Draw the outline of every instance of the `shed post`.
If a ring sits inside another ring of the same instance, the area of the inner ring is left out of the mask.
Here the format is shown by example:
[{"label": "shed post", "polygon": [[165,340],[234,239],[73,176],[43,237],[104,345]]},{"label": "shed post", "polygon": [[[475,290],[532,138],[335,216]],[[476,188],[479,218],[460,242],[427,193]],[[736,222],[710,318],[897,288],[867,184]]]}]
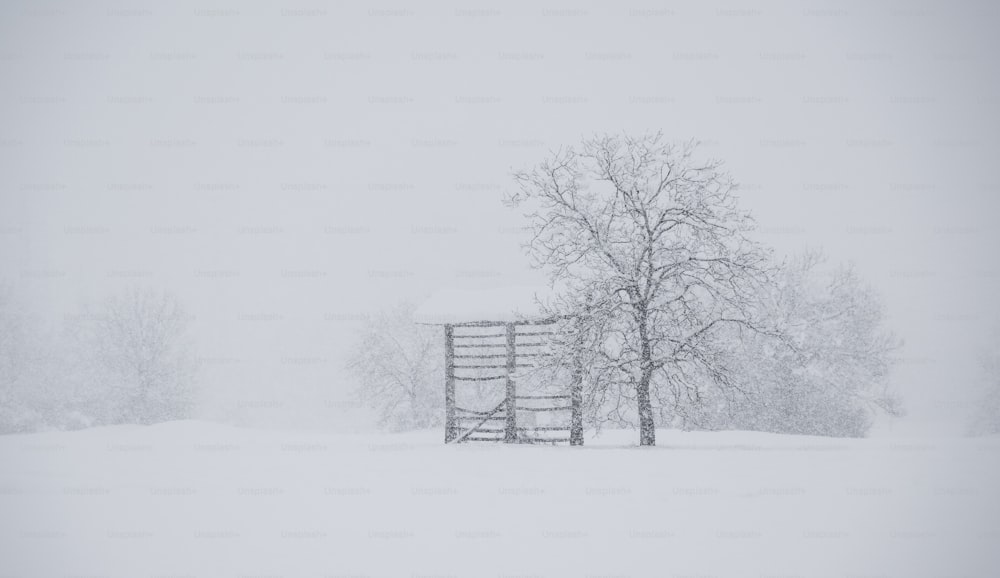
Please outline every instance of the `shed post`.
[{"label": "shed post", "polygon": [[455,405],[454,352],[453,326],[445,323],[444,328],[445,363],[445,443],[449,443],[454,440],[457,434]]},{"label": "shed post", "polygon": [[516,370],[516,327],[514,323],[506,323],[506,414],[504,443],[513,443],[517,441],[516,398],[516,384],[514,378],[514,374]]}]

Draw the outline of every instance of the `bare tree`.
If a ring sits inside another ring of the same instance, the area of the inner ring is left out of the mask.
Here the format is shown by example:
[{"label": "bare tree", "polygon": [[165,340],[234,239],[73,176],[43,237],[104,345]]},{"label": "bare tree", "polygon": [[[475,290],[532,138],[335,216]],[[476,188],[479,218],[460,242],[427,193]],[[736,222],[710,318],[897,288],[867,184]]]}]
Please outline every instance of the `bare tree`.
[{"label": "bare tree", "polygon": [[83,411],[91,416],[95,423],[137,423],[146,424],[189,417],[194,401],[194,380],[196,362],[184,335],[189,319],[174,296],[148,290],[134,289],[105,300],[96,308],[74,318],[69,330],[77,356],[74,373],[77,377],[74,395]]},{"label": "bare tree", "polygon": [[25,330],[22,317],[13,307],[10,291],[7,287],[0,285],[0,433],[18,432],[24,429],[31,420],[26,412],[24,379],[26,372]]},{"label": "bare tree", "polygon": [[1000,326],[994,330],[992,347],[984,350],[981,354],[980,360],[982,373],[981,395],[970,425],[969,433],[973,435],[987,435],[1000,433],[1000,345]]},{"label": "bare tree", "polygon": [[348,362],[348,368],[359,380],[358,395],[364,404],[378,411],[380,426],[397,431],[433,427],[443,424],[443,345],[440,329],[414,324],[414,305],[404,303],[394,308],[371,316],[367,319]]},{"label": "bare tree", "polygon": [[9,287],[0,285],[0,433],[33,431],[45,425],[43,406],[39,399],[44,391],[38,388],[36,356],[36,344],[27,322],[27,317],[16,305],[12,292]]},{"label": "bare tree", "polygon": [[647,136],[601,136],[585,140],[579,148],[561,149],[535,168],[515,174],[520,189],[507,200],[514,206],[523,206],[534,234],[527,248],[538,266],[546,268],[562,296],[547,304],[551,313],[571,319],[562,357],[573,357],[587,377],[586,404],[595,412],[594,419],[632,424],[632,411],[637,413],[641,445],[655,445],[656,413],[669,412],[684,401],[697,402],[706,383],[728,388],[733,385],[725,368],[707,345],[729,324],[758,329],[751,304],[768,278],[768,252],[746,235],[755,227],[750,215],[736,207],[735,186],[718,161],[696,161],[693,144],[672,145],[658,134]]}]

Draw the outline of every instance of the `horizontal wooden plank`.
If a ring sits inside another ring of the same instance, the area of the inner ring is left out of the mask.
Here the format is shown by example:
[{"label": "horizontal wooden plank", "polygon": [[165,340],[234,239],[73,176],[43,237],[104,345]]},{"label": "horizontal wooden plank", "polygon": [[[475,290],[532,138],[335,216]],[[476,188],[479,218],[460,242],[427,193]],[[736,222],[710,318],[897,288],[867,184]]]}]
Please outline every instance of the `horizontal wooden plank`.
[{"label": "horizontal wooden plank", "polygon": [[528,336],[551,335],[556,335],[559,333],[555,331],[534,331],[530,332],[517,332],[515,335],[519,337],[524,336]]},{"label": "horizontal wooden plank", "polygon": [[518,395],[515,399],[568,399],[572,396],[568,395]]},{"label": "horizontal wooden plank", "polygon": [[506,379],[508,377],[505,375],[498,376],[476,377],[467,377],[453,376],[453,379],[460,381],[489,381]]},{"label": "horizontal wooden plank", "polygon": [[537,442],[547,442],[551,443],[562,442],[566,442],[570,441],[570,437],[546,438],[537,438],[519,437],[520,440],[534,443]]},{"label": "horizontal wooden plank", "polygon": [[480,335],[465,335],[453,334],[453,339],[495,339],[506,340],[506,334]]},{"label": "horizontal wooden plank", "polygon": [[547,411],[556,411],[573,410],[572,406],[558,407],[534,408],[517,406],[515,410],[526,411],[540,412]]},{"label": "horizontal wooden plank", "polygon": [[505,354],[488,354],[486,355],[454,355],[454,358],[459,359],[482,359],[501,358],[505,358],[508,356]]},{"label": "horizontal wooden plank", "polygon": [[507,322],[499,321],[491,321],[485,320],[483,321],[479,321],[445,324],[447,326],[449,325],[453,327],[502,327],[507,325]]},{"label": "horizontal wooden plank", "polygon": [[[454,365],[453,368],[456,369],[480,369],[491,368],[495,369],[500,368],[505,368],[508,366],[504,364],[505,365]],[[515,368],[531,368],[536,366],[532,364],[515,364]]]},{"label": "horizontal wooden plank", "polygon": [[471,436],[464,439],[463,441],[485,441],[500,442],[504,441],[504,437],[479,437]]},{"label": "horizontal wooden plank", "polygon": [[530,347],[545,346],[549,344],[542,342],[529,342],[527,343],[516,343],[517,348],[518,347]]},{"label": "horizontal wooden plank", "polygon": [[535,427],[523,428],[529,431],[570,431],[572,426],[537,426]]},{"label": "horizontal wooden plank", "polygon": [[550,325],[555,323],[560,319],[557,317],[531,320],[520,320],[512,322],[486,320],[445,324],[440,325],[456,327],[494,327],[505,326],[510,323],[516,326],[535,326]]},{"label": "horizontal wooden plank", "polygon": [[457,348],[503,348],[507,347],[505,343],[501,343],[499,344],[457,344],[452,347]]},{"label": "horizontal wooden plank", "polygon": [[489,421],[505,421],[507,417],[500,415],[502,416],[494,416],[486,418],[471,416],[457,416],[456,419],[461,420],[480,421],[484,420]]},{"label": "horizontal wooden plank", "polygon": [[497,410],[483,411],[473,410],[465,408],[458,407],[454,407],[455,412],[461,412],[474,415],[481,416],[491,415],[495,414]]}]

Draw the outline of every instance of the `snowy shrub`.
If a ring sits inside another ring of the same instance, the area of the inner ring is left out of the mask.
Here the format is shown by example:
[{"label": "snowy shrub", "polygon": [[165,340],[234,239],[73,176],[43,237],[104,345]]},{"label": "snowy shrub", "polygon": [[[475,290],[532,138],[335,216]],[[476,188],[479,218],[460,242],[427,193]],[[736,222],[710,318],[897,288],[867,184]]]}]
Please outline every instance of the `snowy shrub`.
[{"label": "snowy shrub", "polygon": [[887,390],[893,352],[898,346],[897,339],[883,328],[883,313],[879,299],[850,268],[821,270],[822,257],[813,252],[792,260],[781,268],[761,305],[763,310],[760,316],[769,318],[770,332],[731,331],[716,343],[733,386],[715,395],[714,403],[681,403],[678,409],[682,418],[692,417],[684,426],[757,430],[770,432],[848,437],[860,437],[866,434],[877,411],[900,412],[898,400]]}]

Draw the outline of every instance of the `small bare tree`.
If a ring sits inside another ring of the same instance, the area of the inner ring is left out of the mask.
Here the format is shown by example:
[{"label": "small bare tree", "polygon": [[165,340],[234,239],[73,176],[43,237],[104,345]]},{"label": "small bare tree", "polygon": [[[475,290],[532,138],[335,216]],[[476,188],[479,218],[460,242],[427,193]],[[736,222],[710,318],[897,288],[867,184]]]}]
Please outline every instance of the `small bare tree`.
[{"label": "small bare tree", "polygon": [[396,431],[433,427],[443,424],[443,346],[440,329],[414,324],[414,305],[404,303],[392,309],[374,314],[367,319],[348,362],[348,368],[358,379],[360,383],[356,393],[364,404],[378,411],[380,426]]},{"label": "small bare tree", "polygon": [[194,401],[194,377],[197,365],[184,335],[189,319],[174,296],[143,289],[132,289],[122,294],[107,298],[97,308],[75,317],[69,331],[75,345],[77,384],[75,395],[84,411],[94,419],[94,423],[135,423],[146,424],[189,417]]},{"label": "small bare tree", "polygon": [[524,207],[534,235],[527,247],[536,264],[547,269],[561,296],[547,304],[550,313],[570,319],[560,357],[586,375],[585,401],[594,419],[633,425],[633,411],[637,414],[641,445],[654,445],[657,413],[668,412],[684,400],[697,402],[705,385],[732,386],[726,369],[708,345],[725,326],[738,325],[751,330],[758,329],[751,304],[768,278],[769,253],[746,235],[755,227],[751,217],[737,207],[734,184],[717,161],[696,161],[693,144],[672,145],[657,134],[646,136],[601,136],[585,140],[579,148],[562,149],[534,168],[515,174],[520,190],[507,199],[511,205]]}]

